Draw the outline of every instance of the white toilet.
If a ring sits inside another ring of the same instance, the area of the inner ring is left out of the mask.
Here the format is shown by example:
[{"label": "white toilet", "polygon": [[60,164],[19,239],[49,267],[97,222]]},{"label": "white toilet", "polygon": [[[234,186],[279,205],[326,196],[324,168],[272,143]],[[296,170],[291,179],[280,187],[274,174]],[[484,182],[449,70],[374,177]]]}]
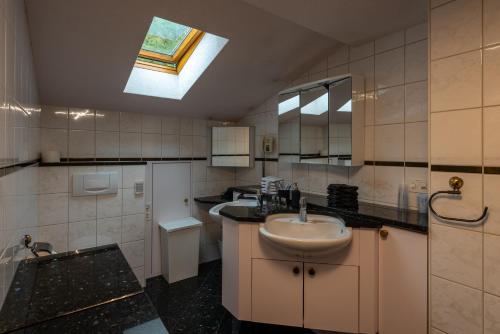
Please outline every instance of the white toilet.
[{"label": "white toilet", "polygon": [[198,275],[200,232],[202,222],[192,217],[183,218],[159,223],[161,230],[161,264],[162,274],[169,284]]}]

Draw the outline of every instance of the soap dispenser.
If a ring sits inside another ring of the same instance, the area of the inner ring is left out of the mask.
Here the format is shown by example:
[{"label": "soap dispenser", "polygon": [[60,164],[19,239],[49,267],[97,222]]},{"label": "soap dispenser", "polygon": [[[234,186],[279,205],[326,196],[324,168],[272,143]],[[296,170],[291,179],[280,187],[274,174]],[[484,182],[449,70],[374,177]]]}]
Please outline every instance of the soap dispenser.
[{"label": "soap dispenser", "polygon": [[292,208],[297,209],[300,207],[300,200],[301,194],[299,189],[297,183],[294,183],[292,187],[291,194],[291,204]]}]

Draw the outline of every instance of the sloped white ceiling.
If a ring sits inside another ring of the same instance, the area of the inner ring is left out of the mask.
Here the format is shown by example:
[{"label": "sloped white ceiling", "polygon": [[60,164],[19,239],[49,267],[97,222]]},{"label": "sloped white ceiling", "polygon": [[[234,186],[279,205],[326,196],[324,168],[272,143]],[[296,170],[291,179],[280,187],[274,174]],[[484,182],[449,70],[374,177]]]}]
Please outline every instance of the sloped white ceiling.
[{"label": "sloped white ceiling", "polygon": [[[107,110],[146,112],[193,117],[211,117],[217,119],[235,120],[285,86],[286,82],[301,72],[301,68],[322,56],[337,44],[334,40],[254,7],[242,1],[227,0],[26,0],[29,24],[40,96],[42,104],[84,107]],[[139,49],[153,16],[161,17],[197,28],[229,39],[229,43],[181,101],[171,100],[122,93]]]},{"label": "sloped white ceiling", "polygon": [[248,3],[278,16],[322,34],[331,38],[350,45],[377,38],[385,34],[416,24],[424,22],[427,17],[427,0],[242,0]]}]

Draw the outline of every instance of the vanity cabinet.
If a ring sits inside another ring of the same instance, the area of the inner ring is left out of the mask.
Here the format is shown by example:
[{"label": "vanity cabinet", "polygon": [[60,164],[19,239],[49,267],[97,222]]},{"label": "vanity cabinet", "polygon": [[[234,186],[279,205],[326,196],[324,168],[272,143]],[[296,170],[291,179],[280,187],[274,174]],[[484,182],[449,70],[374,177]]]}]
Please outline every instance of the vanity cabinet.
[{"label": "vanity cabinet", "polygon": [[258,235],[259,224],[238,222],[223,217],[223,252],[222,256],[223,274],[222,305],[239,320],[258,322],[348,333],[358,333],[373,334],[377,333],[377,282],[376,275],[378,251],[376,242],[378,237],[376,229],[352,229],[353,238],[349,246],[337,253],[324,256],[308,254],[288,254],[274,247]]},{"label": "vanity cabinet", "polygon": [[277,324],[301,327],[303,315],[303,263],[297,262],[257,259],[252,259],[252,321],[264,323]]},{"label": "vanity cabinet", "polygon": [[380,232],[379,241],[379,334],[427,334],[427,235],[384,226]]},{"label": "vanity cabinet", "polygon": [[333,330],[339,332],[357,333],[359,316],[358,312],[359,290],[358,267],[354,266],[320,264],[314,263],[304,263],[304,317],[303,322],[305,328],[312,328],[322,330]]}]

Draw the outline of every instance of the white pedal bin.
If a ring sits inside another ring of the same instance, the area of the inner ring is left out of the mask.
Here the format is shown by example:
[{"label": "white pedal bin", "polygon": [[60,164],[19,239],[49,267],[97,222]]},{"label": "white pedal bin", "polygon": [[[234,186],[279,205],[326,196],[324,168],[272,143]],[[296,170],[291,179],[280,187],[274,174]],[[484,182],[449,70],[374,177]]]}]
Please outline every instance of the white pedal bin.
[{"label": "white pedal bin", "polygon": [[198,275],[199,252],[200,232],[202,223],[196,219],[191,217],[179,219],[165,222],[160,222],[161,234],[161,264],[162,274],[169,284]]}]

